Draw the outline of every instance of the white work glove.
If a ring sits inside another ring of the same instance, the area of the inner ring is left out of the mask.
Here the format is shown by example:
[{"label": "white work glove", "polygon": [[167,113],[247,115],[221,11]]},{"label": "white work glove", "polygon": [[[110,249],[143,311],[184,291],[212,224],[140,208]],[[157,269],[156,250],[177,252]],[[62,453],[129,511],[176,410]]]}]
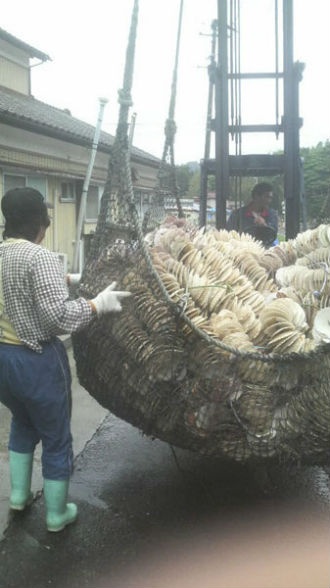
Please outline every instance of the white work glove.
[{"label": "white work glove", "polygon": [[77,273],[70,273],[66,275],[67,283],[70,286],[75,287],[79,285],[81,278],[81,274]]},{"label": "white work glove", "polygon": [[112,282],[109,286],[99,293],[95,298],[90,301],[92,305],[95,309],[98,316],[110,312],[118,312],[122,310],[121,300],[127,297],[131,296],[131,292],[125,291],[115,291],[116,282]]}]

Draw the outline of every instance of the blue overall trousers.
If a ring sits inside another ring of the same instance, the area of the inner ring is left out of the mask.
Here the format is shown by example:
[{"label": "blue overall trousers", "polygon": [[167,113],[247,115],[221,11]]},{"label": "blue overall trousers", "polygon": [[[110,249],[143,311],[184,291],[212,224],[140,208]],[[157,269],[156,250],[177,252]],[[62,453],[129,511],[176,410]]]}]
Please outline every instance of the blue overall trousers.
[{"label": "blue overall trousers", "polygon": [[72,440],[70,427],[71,405],[71,372],[65,347],[60,339],[55,338],[51,341],[43,344],[42,353],[37,353],[22,345],[15,345],[0,343],[0,401],[12,412],[12,417],[9,441],[9,450],[20,453],[32,453],[40,440],[42,444],[42,471],[44,479],[55,480],[66,480],[71,476],[73,463]]}]

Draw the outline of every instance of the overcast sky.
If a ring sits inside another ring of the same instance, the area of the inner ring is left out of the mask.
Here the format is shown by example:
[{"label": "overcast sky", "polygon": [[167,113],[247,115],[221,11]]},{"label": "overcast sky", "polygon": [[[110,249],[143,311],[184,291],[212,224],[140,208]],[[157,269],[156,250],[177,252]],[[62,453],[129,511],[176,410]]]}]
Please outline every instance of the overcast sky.
[{"label": "overcast sky", "polygon": [[[98,96],[105,96],[109,100],[104,113],[102,129],[114,135],[118,117],[117,90],[122,87],[125,56],[133,4],[133,0],[94,0],[88,3],[77,0],[30,0],[24,3],[20,0],[11,0],[3,6],[0,25],[3,29],[49,55],[52,61],[34,67],[32,74],[32,92],[36,98],[60,108],[68,108],[74,116],[95,125],[99,109]],[[134,140],[136,146],[160,157],[162,153],[164,141],[164,124],[168,114],[176,42],[180,0],[140,0],[135,62],[132,96],[134,104],[131,112],[137,112]],[[178,164],[202,159],[204,152],[207,100],[209,83],[206,69],[209,62],[211,42],[210,34],[212,21],[217,18],[217,0],[184,0],[175,118],[177,125],[175,144],[175,159]],[[294,60],[304,62],[306,66],[300,86],[300,114],[304,121],[301,133],[301,146],[313,146],[330,138],[330,79],[329,66],[330,44],[330,0],[294,0]],[[273,14],[274,0],[241,0],[241,30],[245,44],[241,61],[247,71],[273,71]],[[274,123],[274,90],[260,88],[247,93],[246,122]],[[282,143],[270,135],[250,138],[244,146],[246,152],[270,152],[282,148]]]}]

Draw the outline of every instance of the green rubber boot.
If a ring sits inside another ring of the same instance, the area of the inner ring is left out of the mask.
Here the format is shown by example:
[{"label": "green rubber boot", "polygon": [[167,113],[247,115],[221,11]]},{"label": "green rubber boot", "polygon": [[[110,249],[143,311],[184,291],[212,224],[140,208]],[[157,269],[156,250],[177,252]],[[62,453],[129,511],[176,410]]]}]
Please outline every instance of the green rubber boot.
[{"label": "green rubber boot", "polygon": [[33,494],[31,491],[31,483],[33,463],[33,453],[20,453],[9,450],[9,457],[10,479],[11,484],[10,507],[13,510],[21,511],[33,501]]},{"label": "green rubber boot", "polygon": [[48,531],[53,532],[57,532],[63,530],[68,525],[74,522],[77,517],[77,506],[73,503],[67,503],[68,490],[69,486],[69,480],[50,480],[44,479],[44,496],[46,508],[46,522]]}]

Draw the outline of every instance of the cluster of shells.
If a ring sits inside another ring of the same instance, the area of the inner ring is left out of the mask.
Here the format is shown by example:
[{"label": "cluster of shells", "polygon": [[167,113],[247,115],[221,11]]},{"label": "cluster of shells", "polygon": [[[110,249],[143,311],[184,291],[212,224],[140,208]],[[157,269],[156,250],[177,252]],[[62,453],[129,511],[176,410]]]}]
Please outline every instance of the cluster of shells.
[{"label": "cluster of shells", "polygon": [[314,326],[315,317],[319,310],[330,306],[330,282],[328,268],[330,253],[330,227],[325,225],[300,233],[296,238],[266,250],[262,245],[247,234],[239,234],[235,231],[195,229],[176,219],[169,219],[165,224],[146,237],[153,263],[172,301],[183,306],[185,314],[195,326],[221,341],[224,345],[241,351],[279,354],[308,353],[327,340]]},{"label": "cluster of shells", "polygon": [[299,234],[296,238],[267,249],[249,235],[226,230],[198,229],[189,225],[183,219],[171,218],[146,235],[143,250],[137,244],[116,240],[86,267],[81,293],[89,299],[115,279],[121,289],[130,290],[133,295],[124,302],[122,312],[94,322],[86,332],[73,336],[80,382],[102,405],[147,433],[179,446],[212,455],[226,455],[237,460],[278,455],[301,458],[317,463],[328,453],[330,411],[328,385],[330,359],[327,346],[315,354],[319,347],[329,342],[330,282],[329,278],[330,226],[325,225]]}]

